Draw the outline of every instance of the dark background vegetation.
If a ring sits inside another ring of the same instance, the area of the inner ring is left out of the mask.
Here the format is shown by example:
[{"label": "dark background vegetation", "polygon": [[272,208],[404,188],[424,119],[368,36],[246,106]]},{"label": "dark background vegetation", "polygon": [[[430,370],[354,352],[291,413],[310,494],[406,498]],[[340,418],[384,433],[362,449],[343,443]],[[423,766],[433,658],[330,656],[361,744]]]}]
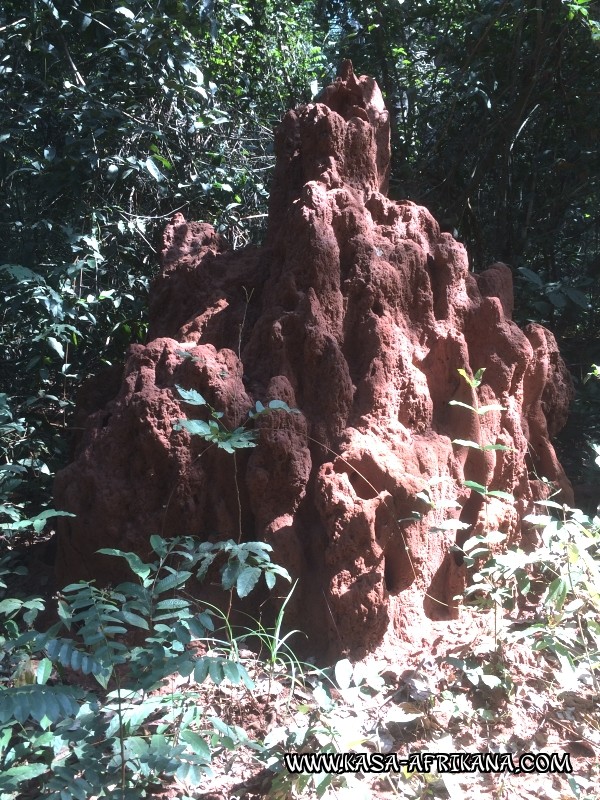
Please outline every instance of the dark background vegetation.
[{"label": "dark background vegetation", "polygon": [[214,224],[236,247],[261,240],[273,158],[273,129],[286,109],[311,100],[334,77],[341,59],[351,57],[357,73],[376,77],[393,118],[392,196],[422,203],[466,246],[475,272],[497,259],[510,263],[515,276],[518,322],[541,321],[558,336],[580,392],[562,453],[575,482],[594,482],[594,452],[587,445],[600,438],[598,381],[583,379],[600,359],[600,81],[600,7],[589,0],[372,0],[226,1],[208,0],[5,0],[0,11],[0,336],[0,524],[17,524],[49,506],[52,474],[68,459],[72,408],[79,384],[104,365],[122,360],[128,343],[145,340],[147,288],[155,271],[161,231],[174,210]]}]

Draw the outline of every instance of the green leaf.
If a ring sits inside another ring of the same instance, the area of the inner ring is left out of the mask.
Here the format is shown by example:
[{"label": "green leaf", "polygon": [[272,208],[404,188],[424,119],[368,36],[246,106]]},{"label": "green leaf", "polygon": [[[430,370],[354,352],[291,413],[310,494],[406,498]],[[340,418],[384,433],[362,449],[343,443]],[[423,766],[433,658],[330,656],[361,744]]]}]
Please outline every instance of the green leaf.
[{"label": "green leaf", "polygon": [[468,480],[464,480],[464,486],[472,489],[485,496],[488,492],[486,487],[476,482]]},{"label": "green leaf", "polygon": [[484,684],[490,688],[495,688],[502,685],[502,680],[498,676],[484,673],[479,675],[480,681]]},{"label": "green leaf", "polygon": [[195,665],[194,670],[194,680],[198,683],[203,683],[207,677],[209,673],[209,657],[203,657],[198,659]]},{"label": "green leaf", "polygon": [[252,591],[259,579],[261,574],[261,569],[257,567],[247,566],[239,573],[236,584],[236,590],[239,597],[244,598]]},{"label": "green leaf", "polygon": [[101,548],[96,552],[103,554],[124,558],[127,562],[134,573],[143,580],[150,574],[151,568],[149,565],[144,563],[137,554],[130,552],[126,552],[113,548]]},{"label": "green leaf", "polygon": [[518,270],[521,274],[524,277],[537,288],[540,289],[544,286],[543,282],[539,275],[531,270],[525,267],[518,267]]},{"label": "green leaf", "polygon": [[490,404],[481,406],[476,409],[478,415],[482,415],[492,411],[502,411],[507,410],[502,405],[498,404]]},{"label": "green leaf", "polygon": [[247,671],[243,665],[240,664],[238,665],[242,681],[246,687],[250,691],[255,691],[255,686],[254,682],[250,677]]},{"label": "green leaf", "polygon": [[194,753],[207,761],[211,761],[211,752],[209,747],[203,738],[197,733],[188,729],[184,729],[179,735],[180,740],[190,746]]},{"label": "green leaf", "polygon": [[192,573],[188,571],[178,571],[178,572],[168,575],[156,583],[154,590],[156,594],[160,594],[163,592],[168,591],[183,585],[191,577]]},{"label": "green leaf", "polygon": [[272,590],[276,583],[276,576],[273,572],[269,571],[265,571],[264,575],[266,584],[268,589]]},{"label": "green leaf", "polygon": [[37,684],[44,685],[46,684],[51,674],[52,670],[52,662],[47,658],[45,657],[39,662],[36,674],[36,680]]},{"label": "green leaf", "polygon": [[162,558],[166,557],[168,550],[168,544],[166,540],[160,536],[154,534],[150,536],[150,544],[154,552]]},{"label": "green leaf", "polygon": [[336,681],[340,689],[344,690],[350,687],[352,681],[353,671],[353,667],[351,663],[348,659],[343,659],[335,663],[334,672]]},{"label": "green leaf", "polygon": [[146,168],[148,172],[158,183],[162,183],[166,180],[164,175],[158,168],[155,163],[152,157],[149,156],[143,163]]},{"label": "green leaf", "polygon": [[533,501],[535,505],[540,505],[548,508],[552,508],[563,511],[563,505],[548,499],[546,500]]},{"label": "green leaf", "polygon": [[476,388],[480,385],[481,381],[481,377],[486,368],[480,369],[476,375],[472,379],[465,369],[460,368],[456,370],[464,379],[471,388]]},{"label": "green leaf", "polygon": [[208,672],[212,680],[215,685],[219,685],[223,681],[224,677],[223,666],[223,661],[220,659],[210,658],[208,666]]},{"label": "green leaf", "polygon": [[208,422],[197,420],[190,420],[180,419],[173,426],[174,430],[186,429],[191,435],[196,435],[212,440],[213,436],[213,432]]},{"label": "green leaf", "polygon": [[449,405],[454,406],[458,406],[466,409],[472,412],[473,412],[477,410],[474,406],[464,403],[460,401],[451,400],[450,402],[449,400]]},{"label": "green leaf", "polygon": [[0,613],[7,615],[11,614],[19,610],[23,605],[23,601],[16,598],[8,598],[0,601]]},{"label": "green leaf", "polygon": [[135,19],[135,16],[133,12],[128,8],[124,6],[120,6],[115,9],[116,12],[122,15],[131,20]]},{"label": "green leaf", "polygon": [[254,447],[258,444],[256,443],[257,433],[253,430],[248,430],[240,427],[229,433],[225,433],[221,439],[217,443],[218,447],[232,453],[237,449]]},{"label": "green leaf", "polygon": [[0,778],[2,792],[15,792],[23,782],[32,780],[49,771],[48,765],[43,763],[34,763],[32,764],[20,765],[4,769]]},{"label": "green leaf", "polygon": [[430,528],[430,530],[435,531],[462,530],[468,529],[471,525],[458,519],[448,519],[441,522],[437,525]]},{"label": "green leaf", "polygon": [[558,577],[552,582],[548,588],[546,596],[544,600],[545,605],[554,607],[555,611],[560,611],[562,609],[568,590],[568,584],[565,579]]},{"label": "green leaf", "polygon": [[515,502],[515,499],[513,495],[507,492],[500,490],[489,490],[486,495],[502,499],[511,504]]},{"label": "green leaf", "polygon": [[493,530],[486,532],[485,537],[486,543],[491,544],[500,544],[506,540],[506,534],[500,531]]},{"label": "green leaf", "polygon": [[50,348],[56,352],[62,360],[65,358],[65,354],[63,346],[56,338],[52,337],[48,337],[46,340]]},{"label": "green leaf", "polygon": [[132,626],[148,630],[149,626],[147,620],[141,616],[130,611],[122,610],[121,615],[126,623]]},{"label": "green leaf", "polygon": [[547,296],[550,301],[555,308],[562,309],[567,305],[567,299],[561,288],[560,289],[547,292]]},{"label": "green leaf", "polygon": [[189,609],[190,605],[189,601],[185,599],[177,597],[172,598],[165,598],[160,600],[156,605],[156,611],[159,612],[167,611],[171,613],[171,615],[176,612],[179,616],[184,609]]},{"label": "green leaf", "polygon": [[470,440],[455,439],[452,440],[452,444],[465,447],[470,447],[474,449],[478,449],[479,451],[483,447],[477,443]]},{"label": "green leaf", "polygon": [[482,547],[486,550],[488,549],[487,540],[482,537],[478,535],[469,538],[463,543],[462,548],[466,553],[470,553],[475,548]]},{"label": "green leaf", "polygon": [[590,304],[588,298],[584,293],[577,289],[570,287],[565,287],[564,291],[567,296],[573,303],[581,308],[586,310],[590,308]]},{"label": "green leaf", "polygon": [[222,662],[222,666],[224,675],[229,681],[235,685],[239,685],[241,678],[240,665],[234,661],[226,660]]},{"label": "green leaf", "polygon": [[193,389],[187,390],[178,385],[175,386],[181,398],[187,403],[191,405],[200,406],[207,405],[207,403],[203,396],[200,393]]},{"label": "green leaf", "polygon": [[268,404],[268,408],[272,410],[283,410],[289,413],[299,414],[301,412],[295,408],[291,408],[285,401],[278,399],[273,399]]},{"label": "green leaf", "polygon": [[251,19],[241,10],[242,6],[239,4],[232,4],[230,7],[231,13],[236,17],[240,19],[245,22],[248,26],[252,27],[253,23]]}]

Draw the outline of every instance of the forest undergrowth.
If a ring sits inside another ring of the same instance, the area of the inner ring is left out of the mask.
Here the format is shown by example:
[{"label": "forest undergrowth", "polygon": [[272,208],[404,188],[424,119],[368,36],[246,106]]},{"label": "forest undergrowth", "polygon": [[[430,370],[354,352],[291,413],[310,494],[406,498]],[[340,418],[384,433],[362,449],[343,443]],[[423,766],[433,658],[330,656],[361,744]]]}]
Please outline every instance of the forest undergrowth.
[{"label": "forest undergrowth", "polygon": [[[403,798],[524,797],[596,799],[600,779],[596,755],[600,746],[598,667],[600,656],[600,519],[550,499],[540,502],[526,521],[539,531],[539,546],[529,553],[506,543],[498,530],[469,538],[460,549],[470,578],[455,621],[433,624],[437,635],[428,649],[401,648],[393,660],[374,657],[354,663],[344,658],[327,667],[299,659],[302,633],[285,629],[285,608],[294,590],[286,570],[271,562],[269,545],[255,541],[200,542],[191,537],[151,538],[152,560],[112,549],[101,552],[128,562],[132,579],[112,588],[83,581],[53,590],[50,565],[31,557],[37,533],[57,511],[28,520],[18,517],[4,542],[1,570],[0,798],[178,797],[187,798],[399,797]],[[255,431],[247,424],[258,415],[296,413],[283,402],[257,403],[242,426],[231,432],[198,392],[177,388],[184,403],[208,408],[208,422],[180,420],[177,425],[230,453],[256,444]],[[234,596],[243,600],[263,581],[270,592],[283,580],[289,588],[273,626],[249,617],[247,626],[234,628],[228,614]],[[216,571],[227,601],[221,608],[196,600],[194,586]],[[448,771],[449,755],[485,753],[501,771],[497,774],[477,768]],[[299,754],[329,757],[329,762],[293,764]],[[483,369],[473,376],[458,370],[474,390],[482,383]],[[484,414],[489,409],[463,404],[465,413]],[[431,753],[428,772],[414,758]],[[480,485],[472,485],[483,497],[499,495]],[[49,592],[30,593],[45,577]],[[510,753],[510,771],[495,760]],[[430,501],[426,486],[418,499]],[[27,580],[27,561],[35,574]]]}]

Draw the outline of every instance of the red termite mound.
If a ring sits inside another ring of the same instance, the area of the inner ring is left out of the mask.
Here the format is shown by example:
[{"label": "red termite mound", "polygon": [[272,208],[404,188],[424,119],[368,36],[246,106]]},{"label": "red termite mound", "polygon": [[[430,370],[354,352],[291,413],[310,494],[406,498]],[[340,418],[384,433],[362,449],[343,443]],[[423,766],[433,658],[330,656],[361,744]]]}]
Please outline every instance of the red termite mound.
[{"label": "red termite mound", "polygon": [[[191,534],[206,539],[239,538],[271,543],[275,557],[299,582],[288,611],[288,622],[307,631],[314,652],[360,656],[384,642],[426,636],[426,620],[450,619],[457,613],[454,597],[464,584],[463,566],[451,549],[458,534],[441,523],[451,517],[471,525],[459,537],[498,528],[513,542],[530,535],[521,526],[522,517],[547,490],[542,476],[559,485],[569,500],[570,487],[549,440],[564,424],[573,389],[552,334],[537,324],[521,329],[511,320],[513,293],[510,268],[497,263],[478,276],[469,272],[466,252],[421,206],[386,198],[390,155],[388,116],[377,84],[370,77],[356,77],[347,61],[339,78],[323,92],[320,102],[288,112],[276,135],[277,159],[265,246],[232,251],[210,225],[187,221],[178,213],[165,231],[160,272],[151,290],[148,344],[131,346],[122,373],[88,391],[87,420],[74,462],[56,476],[56,504],[77,516],[59,520],[58,578],[114,578],[115,560],[95,555],[100,546],[147,553],[149,535]],[[229,429],[244,424],[256,401],[284,400],[301,414],[274,411],[255,420],[259,446],[233,456],[173,426],[182,417],[200,417],[202,410],[182,402],[174,385],[201,392]],[[515,503],[482,495],[464,485],[467,480],[514,495]],[[485,367],[482,386],[476,391],[456,372],[461,367],[470,375]],[[478,444],[503,444],[507,450],[484,450],[452,442],[457,439]],[[483,415],[449,401],[497,407]]]}]

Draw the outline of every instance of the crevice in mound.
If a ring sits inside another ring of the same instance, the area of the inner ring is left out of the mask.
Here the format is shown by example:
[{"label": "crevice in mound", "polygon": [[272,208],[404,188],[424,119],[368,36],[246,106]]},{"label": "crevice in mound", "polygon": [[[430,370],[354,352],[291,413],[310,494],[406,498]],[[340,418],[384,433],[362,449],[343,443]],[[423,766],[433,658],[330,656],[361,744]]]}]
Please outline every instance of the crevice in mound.
[{"label": "crevice in mound", "polygon": [[454,562],[451,553],[446,553],[440,566],[436,571],[424,597],[423,608],[425,614],[430,620],[440,621],[456,619],[458,615],[458,604],[454,597],[461,594],[464,589],[464,578]]},{"label": "crevice in mound", "polygon": [[[473,527],[476,523],[479,517],[485,501],[482,495],[472,489],[463,507],[459,516],[459,521],[469,526],[466,528],[457,530],[455,543],[458,548],[462,548],[462,546],[472,534]],[[464,562],[464,555],[458,550],[452,550],[451,555],[456,566],[461,566]]]},{"label": "crevice in mound", "polygon": [[415,573],[414,566],[411,562],[410,552],[407,546],[395,539],[386,548],[384,556],[384,574],[385,588],[389,595],[397,595],[401,592],[409,588],[415,579]]}]

